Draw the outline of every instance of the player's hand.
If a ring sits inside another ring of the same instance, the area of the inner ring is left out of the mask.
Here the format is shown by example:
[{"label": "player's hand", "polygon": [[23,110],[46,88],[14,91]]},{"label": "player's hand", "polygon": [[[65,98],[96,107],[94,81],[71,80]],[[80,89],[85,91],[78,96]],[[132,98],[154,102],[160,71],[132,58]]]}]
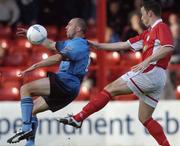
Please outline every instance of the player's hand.
[{"label": "player's hand", "polygon": [[94,48],[98,49],[98,43],[93,41],[88,40],[89,45]]},{"label": "player's hand", "polygon": [[147,59],[142,62],[132,67],[131,70],[135,72],[141,71],[145,71],[143,70],[145,69],[149,66],[149,62],[150,63],[148,59]]},{"label": "player's hand", "polygon": [[18,75],[19,77],[20,75],[20,77],[25,75],[26,73],[31,71],[35,69],[36,69],[36,65],[35,64],[25,70],[20,72]]},{"label": "player's hand", "polygon": [[27,29],[23,28],[17,28],[17,30],[16,35],[22,37],[26,37]]}]

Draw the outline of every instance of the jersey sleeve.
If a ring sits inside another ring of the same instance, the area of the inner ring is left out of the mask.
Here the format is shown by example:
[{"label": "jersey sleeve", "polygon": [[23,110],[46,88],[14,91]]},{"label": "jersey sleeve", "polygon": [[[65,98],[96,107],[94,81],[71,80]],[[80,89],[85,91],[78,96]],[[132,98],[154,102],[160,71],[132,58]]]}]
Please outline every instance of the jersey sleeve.
[{"label": "jersey sleeve", "polygon": [[169,28],[166,24],[161,24],[158,29],[158,33],[156,34],[159,36],[157,36],[160,42],[161,46],[167,46],[174,47],[173,44],[173,40],[171,32]]},{"label": "jersey sleeve", "polygon": [[69,60],[70,59],[67,54],[69,53],[67,53],[69,49],[70,51],[70,47],[67,46],[67,45],[69,41],[68,40],[66,41],[60,41],[56,42],[56,45],[55,46],[58,52],[64,56],[66,58],[63,60]]},{"label": "jersey sleeve", "polygon": [[55,45],[56,50],[59,52],[64,48],[65,42],[66,41],[57,41]]},{"label": "jersey sleeve", "polygon": [[76,41],[72,42],[70,42],[64,45],[66,46],[62,47],[64,48],[60,50],[60,53],[67,57],[69,60],[79,60],[84,56],[86,52],[84,51],[87,49],[82,48],[82,44],[80,42]]},{"label": "jersey sleeve", "polygon": [[127,41],[127,42],[131,47],[134,51],[137,51],[142,49],[143,47],[143,42],[146,31],[145,31],[139,35],[136,36],[131,38],[128,40]]}]

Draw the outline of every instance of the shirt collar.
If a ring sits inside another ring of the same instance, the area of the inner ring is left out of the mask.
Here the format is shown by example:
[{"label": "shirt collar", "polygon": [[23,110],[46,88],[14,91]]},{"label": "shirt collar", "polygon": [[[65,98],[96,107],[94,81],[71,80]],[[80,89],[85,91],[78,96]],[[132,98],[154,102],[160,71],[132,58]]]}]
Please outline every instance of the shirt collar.
[{"label": "shirt collar", "polygon": [[158,19],[152,24],[151,28],[155,27],[158,23],[162,22],[162,19]]}]

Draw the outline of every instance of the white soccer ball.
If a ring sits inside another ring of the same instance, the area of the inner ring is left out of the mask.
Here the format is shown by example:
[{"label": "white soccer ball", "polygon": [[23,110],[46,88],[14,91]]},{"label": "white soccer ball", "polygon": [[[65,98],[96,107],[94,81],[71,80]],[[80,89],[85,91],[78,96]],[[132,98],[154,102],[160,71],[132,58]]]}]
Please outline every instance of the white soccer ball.
[{"label": "white soccer ball", "polygon": [[37,44],[35,45],[40,44],[47,38],[47,30],[42,26],[38,24],[36,24],[31,26],[30,26],[27,31],[27,35],[26,35],[28,40],[33,44]]}]

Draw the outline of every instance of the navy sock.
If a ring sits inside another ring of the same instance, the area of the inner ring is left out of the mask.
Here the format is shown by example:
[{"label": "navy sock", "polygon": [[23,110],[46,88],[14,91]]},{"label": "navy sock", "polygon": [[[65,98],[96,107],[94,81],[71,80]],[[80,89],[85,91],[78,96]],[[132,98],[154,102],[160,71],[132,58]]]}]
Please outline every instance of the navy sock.
[{"label": "navy sock", "polygon": [[38,125],[38,120],[36,116],[32,116],[31,123],[32,123],[33,137],[32,137],[26,140],[28,141],[26,143],[25,146],[35,146],[35,137]]},{"label": "navy sock", "polygon": [[36,116],[32,116],[32,122],[31,120],[33,133],[33,138],[35,139],[36,132],[38,127],[38,120]]}]

